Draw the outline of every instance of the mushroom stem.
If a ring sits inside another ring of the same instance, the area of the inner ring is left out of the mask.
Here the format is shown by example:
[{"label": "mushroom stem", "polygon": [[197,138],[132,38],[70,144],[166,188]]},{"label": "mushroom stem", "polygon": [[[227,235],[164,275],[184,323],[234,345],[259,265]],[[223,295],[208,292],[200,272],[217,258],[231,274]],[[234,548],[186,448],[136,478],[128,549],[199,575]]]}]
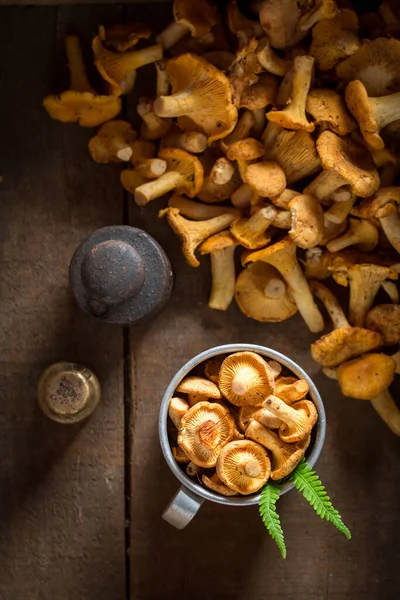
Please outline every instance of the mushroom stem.
[{"label": "mushroom stem", "polygon": [[[168,204],[169,207],[178,209],[182,215],[196,221],[202,221],[216,217],[225,214],[231,214],[237,218],[241,217],[241,212],[238,208],[223,206],[218,206],[200,203],[186,198],[185,196],[175,194],[170,197]],[[163,216],[163,214],[159,214],[159,216]]]},{"label": "mushroom stem", "polygon": [[284,297],[286,292],[286,287],[284,282],[281,279],[273,278],[268,281],[268,282],[264,289],[264,294],[267,298],[272,299],[278,299]]},{"label": "mushroom stem", "polygon": [[372,305],[381,285],[381,281],[374,281],[361,271],[359,270],[354,270],[350,284],[349,318],[349,320],[353,326],[363,327],[367,313]]},{"label": "mushroom stem", "polygon": [[305,14],[299,21],[299,27],[300,31],[307,31],[313,27],[318,21],[328,19],[332,19],[338,15],[338,9],[335,0],[321,0],[318,7]]},{"label": "mushroom stem", "polygon": [[381,285],[381,286],[388,295],[393,304],[399,304],[400,299],[399,295],[399,291],[397,286],[394,282],[390,281],[383,281]]},{"label": "mushroom stem", "polygon": [[268,410],[277,417],[284,423],[289,426],[295,426],[298,421],[298,415],[296,410],[274,395],[270,395],[267,399],[265,403]]},{"label": "mushroom stem", "polygon": [[345,202],[349,201],[352,197],[352,193],[350,188],[351,187],[346,185],[339,188],[332,193],[329,199],[333,201],[338,203]]},{"label": "mushroom stem", "polygon": [[229,135],[221,140],[221,146],[225,152],[230,145],[236,142],[249,137],[252,128],[255,124],[255,120],[253,115],[251,111],[246,110],[239,119],[233,132]]},{"label": "mushroom stem", "polygon": [[140,175],[145,178],[152,179],[157,178],[164,174],[166,170],[167,166],[167,162],[161,159],[154,158],[152,159],[145,159],[137,165],[137,169]]},{"label": "mushroom stem", "polygon": [[194,131],[186,131],[188,132],[183,132],[177,137],[176,145],[190,153],[197,154],[201,153],[205,151],[207,146],[207,137],[203,133]]},{"label": "mushroom stem", "polygon": [[251,111],[254,117],[255,123],[251,131],[251,135],[256,139],[258,139],[264,131],[266,123],[265,108],[258,108]]},{"label": "mushroom stem", "polygon": [[79,92],[88,92],[97,96],[96,92],[90,84],[88,79],[78,36],[74,35],[67,35],[65,41],[66,51],[70,74],[70,89]]},{"label": "mushroom stem", "polygon": [[287,210],[281,210],[283,211],[279,211],[272,222],[272,225],[277,228],[282,229],[288,230],[291,229],[292,225],[292,216],[291,211]]},{"label": "mushroom stem", "polygon": [[278,136],[282,130],[282,127],[271,121],[269,121],[261,137],[261,141],[263,142],[265,151],[264,159],[269,157],[268,152],[271,152],[276,142]]},{"label": "mushroom stem", "polygon": [[194,95],[186,91],[187,92],[166,96],[161,96],[156,99],[154,103],[154,110],[157,115],[164,118],[169,117],[177,117],[187,115],[198,109],[198,100]]},{"label": "mushroom stem", "polygon": [[389,241],[400,255],[400,217],[397,211],[392,214],[388,216],[379,219],[383,230],[386,236]]},{"label": "mushroom stem", "polygon": [[253,192],[251,188],[246,184],[244,183],[236,190],[232,193],[231,198],[232,205],[238,208],[245,208],[251,205],[251,199]]},{"label": "mushroom stem", "polygon": [[212,288],[208,304],[211,309],[226,311],[234,297],[235,289],[235,267],[234,256],[235,246],[231,246],[211,253]]},{"label": "mushroom stem", "polygon": [[142,101],[137,106],[137,111],[143,122],[141,133],[144,139],[151,140],[160,138],[166,134],[170,128],[172,124],[171,120],[167,119],[162,119],[154,113],[152,103],[147,101]]},{"label": "mushroom stem", "polygon": [[260,40],[256,54],[258,60],[265,70],[273,74],[283,77],[291,66],[291,62],[278,56],[271,48],[270,44],[267,37]]},{"label": "mushroom stem", "polygon": [[345,201],[335,201],[331,207],[324,212],[324,218],[333,223],[339,224],[344,222],[348,216],[357,198],[354,194],[350,199]]},{"label": "mushroom stem", "polygon": [[128,145],[126,143],[122,138],[118,138],[120,139],[115,139],[114,142],[115,148],[118,148],[115,153],[117,158],[122,161],[126,162],[130,161],[130,160],[132,156],[132,148]]},{"label": "mushroom stem", "polygon": [[176,188],[184,177],[178,172],[173,171],[169,171],[157,179],[139,186],[135,191],[135,201],[140,207]]},{"label": "mushroom stem", "polygon": [[168,74],[166,70],[166,60],[161,60],[155,63],[157,77],[156,82],[156,96],[168,96],[170,89],[169,79]]},{"label": "mushroom stem", "polygon": [[350,327],[350,325],[346,317],[344,312],[331,291],[325,286],[317,281],[313,280],[309,282],[310,289],[313,293],[324,305],[333,323],[335,329]]},{"label": "mushroom stem", "polygon": [[375,98],[369,98],[369,102],[372,109],[373,117],[377,124],[379,129],[383,129],[387,125],[396,120],[400,119],[400,111],[399,106],[400,96],[400,92],[399,92]]},{"label": "mushroom stem", "polygon": [[286,128],[295,130],[300,129],[310,132],[314,131],[315,127],[313,123],[308,122],[305,109],[307,96],[311,85],[312,75],[315,57],[309,56],[296,56],[294,60],[293,71],[293,75],[292,96],[290,104],[280,111],[271,111],[267,113],[268,120]]},{"label": "mushroom stem", "polygon": [[260,476],[261,474],[261,468],[259,464],[255,461],[250,460],[246,461],[244,461],[241,465],[244,472],[244,473],[250,477],[256,478]]},{"label": "mushroom stem", "polygon": [[304,189],[303,193],[311,195],[321,201],[328,198],[339,188],[348,184],[347,180],[333,170],[328,169],[323,171]]},{"label": "mushroom stem", "polygon": [[178,23],[174,21],[167,26],[156,38],[156,42],[162,45],[166,50],[169,49],[179,42],[188,32],[188,28],[184,25],[182,23]]},{"label": "mushroom stem", "polygon": [[361,248],[364,250],[372,250],[376,245],[378,241],[378,233],[376,228],[371,224],[366,221],[362,222],[355,219],[354,220],[350,219],[350,228],[342,235],[335,238],[326,244],[327,249],[332,253],[336,253],[350,246],[360,244],[360,245],[365,244],[372,247]]},{"label": "mushroom stem", "polygon": [[228,213],[223,214],[214,218],[199,222],[190,221],[179,215],[179,210],[169,207],[167,216],[169,225],[180,238],[183,244],[183,252],[189,265],[197,268],[200,264],[194,253],[200,243],[214,234],[218,233],[228,227],[234,219],[234,216]]},{"label": "mushroom stem", "polygon": [[389,390],[387,389],[372,399],[370,401],[373,407],[389,428],[395,435],[400,436],[400,412]]},{"label": "mushroom stem", "polygon": [[395,353],[396,354],[391,355],[391,358],[395,361],[396,365],[396,374],[400,374],[400,350]]},{"label": "mushroom stem", "polygon": [[278,434],[272,431],[266,427],[260,427],[261,422],[257,419],[255,424],[253,420],[247,428],[245,433],[246,437],[247,437],[257,442],[265,447],[273,453],[271,454],[278,454],[284,449],[288,447],[286,443],[282,441]]},{"label": "mushroom stem", "polygon": [[[300,192],[296,191],[286,188],[280,195],[271,198],[272,203],[279,208],[283,209],[290,212],[289,209],[289,202],[294,198],[300,194]],[[275,222],[274,225],[275,227]]]},{"label": "mushroom stem", "polygon": [[215,185],[224,185],[228,183],[232,178],[234,174],[235,169],[231,161],[224,157],[220,157],[222,158],[217,159],[211,169],[209,176],[211,182]]}]

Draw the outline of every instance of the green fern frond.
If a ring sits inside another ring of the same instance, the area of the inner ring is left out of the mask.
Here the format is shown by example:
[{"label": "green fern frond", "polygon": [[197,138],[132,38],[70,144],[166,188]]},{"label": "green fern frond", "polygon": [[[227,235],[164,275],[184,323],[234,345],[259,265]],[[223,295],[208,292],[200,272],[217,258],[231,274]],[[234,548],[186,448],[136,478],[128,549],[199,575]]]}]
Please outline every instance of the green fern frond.
[{"label": "green fern frond", "polygon": [[259,511],[265,526],[278,547],[283,558],[286,559],[286,548],[282,529],[279,516],[276,510],[276,503],[279,497],[280,487],[279,485],[268,482],[262,491],[259,503]]},{"label": "green fern frond", "polygon": [[317,515],[331,523],[341,532],[345,535],[347,539],[351,539],[351,532],[344,524],[338,511],[333,506],[327,493],[318,476],[304,459],[303,459],[292,473],[290,479],[293,483],[298,491],[302,493],[305,498],[314,509]]}]

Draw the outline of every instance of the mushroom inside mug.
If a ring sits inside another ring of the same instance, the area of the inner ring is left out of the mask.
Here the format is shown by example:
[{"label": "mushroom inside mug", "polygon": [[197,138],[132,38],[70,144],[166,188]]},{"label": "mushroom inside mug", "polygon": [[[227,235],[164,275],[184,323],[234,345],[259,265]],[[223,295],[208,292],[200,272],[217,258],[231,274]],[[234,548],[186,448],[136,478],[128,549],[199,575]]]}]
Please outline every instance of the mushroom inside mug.
[{"label": "mushroom inside mug", "polygon": [[[208,399],[202,412],[194,405],[185,414],[183,425],[190,421],[192,432],[190,460],[196,459],[192,451],[195,443],[196,452],[216,455],[214,466],[197,471],[192,479],[187,475],[184,464],[176,462],[172,450],[182,438],[182,422],[174,440],[169,433],[174,428],[168,427],[168,413],[171,399],[180,396],[185,400],[185,395],[175,390],[186,388],[182,384],[188,376],[209,380],[211,372],[215,385],[223,374],[224,361],[229,358],[226,364],[232,368],[236,353],[240,353],[240,368],[235,371],[241,376],[238,382],[233,375],[231,382],[238,391],[248,390],[251,396],[253,383],[257,390],[265,389],[265,402],[271,394],[280,392],[275,380],[290,378],[304,382],[304,388],[308,388],[307,400],[313,405],[318,418],[310,433],[303,433],[308,438],[303,445],[308,464],[313,467],[321,452],[325,438],[326,422],[324,406],[316,386],[304,370],[288,357],[268,348],[250,344],[230,344],[209,349],[194,357],[179,370],[167,388],[160,407],[159,424],[160,443],[166,462],[182,486],[175,499],[162,516],[177,527],[184,527],[196,513],[204,500],[232,506],[245,506],[258,504],[261,488],[268,479],[270,469],[265,468],[268,461],[276,461],[271,450],[249,436],[242,440],[257,443],[260,450],[255,461],[254,454],[235,456],[235,480],[233,484],[224,474],[226,470],[222,464],[218,465],[218,456],[225,448],[222,458],[236,454],[229,452],[230,444],[237,444],[235,433],[239,433],[239,407],[227,400],[229,393],[225,386],[220,399]],[[184,523],[178,524],[170,513],[176,509],[176,504],[182,504],[182,495],[186,496],[187,504],[194,504],[189,510],[190,514],[183,517]],[[219,425],[218,412],[224,413],[223,418],[234,421],[236,426],[233,431],[231,426]],[[243,362],[243,354],[246,358],[256,355],[248,370],[249,376],[246,380],[246,366]],[[285,482],[281,488],[281,495],[293,488],[292,482]],[[270,360],[282,366],[282,371],[270,368]],[[296,418],[296,402],[290,406],[295,410],[290,414]],[[254,365],[262,366],[255,378]],[[275,419],[278,428],[273,432],[279,437],[279,420]],[[263,388],[261,379],[265,374],[268,378]],[[229,387],[229,378],[224,377],[224,385]],[[212,411],[212,404],[217,404],[216,411]],[[264,408],[258,404],[261,411],[267,409],[266,403]],[[211,463],[203,460],[203,465]],[[213,485],[207,485],[211,479]],[[224,479],[219,478],[222,472]],[[229,490],[236,494],[230,495]],[[227,410],[221,411],[221,406]],[[245,490],[244,494],[238,490]]]}]

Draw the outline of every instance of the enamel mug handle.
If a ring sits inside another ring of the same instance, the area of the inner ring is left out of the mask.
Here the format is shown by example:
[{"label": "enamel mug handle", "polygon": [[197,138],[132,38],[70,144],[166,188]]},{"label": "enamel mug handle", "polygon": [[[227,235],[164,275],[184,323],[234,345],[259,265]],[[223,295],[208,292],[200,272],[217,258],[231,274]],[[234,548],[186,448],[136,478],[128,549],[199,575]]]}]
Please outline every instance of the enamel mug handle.
[{"label": "enamel mug handle", "polygon": [[188,525],[189,523],[197,513],[205,500],[190,491],[185,486],[181,486],[171,501],[162,514],[162,518],[178,529],[182,529]]}]

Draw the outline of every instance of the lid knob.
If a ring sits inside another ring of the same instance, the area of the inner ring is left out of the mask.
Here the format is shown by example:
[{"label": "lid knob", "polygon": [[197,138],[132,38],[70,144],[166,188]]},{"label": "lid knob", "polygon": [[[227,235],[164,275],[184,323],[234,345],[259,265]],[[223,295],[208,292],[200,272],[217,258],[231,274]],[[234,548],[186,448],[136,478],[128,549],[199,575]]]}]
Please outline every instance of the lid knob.
[{"label": "lid knob", "polygon": [[121,303],[136,297],[143,285],[145,277],[145,270],[142,258],[135,248],[122,240],[107,240],[93,246],[84,259],[81,266],[81,274],[83,283],[91,297],[101,303],[108,305]]}]

